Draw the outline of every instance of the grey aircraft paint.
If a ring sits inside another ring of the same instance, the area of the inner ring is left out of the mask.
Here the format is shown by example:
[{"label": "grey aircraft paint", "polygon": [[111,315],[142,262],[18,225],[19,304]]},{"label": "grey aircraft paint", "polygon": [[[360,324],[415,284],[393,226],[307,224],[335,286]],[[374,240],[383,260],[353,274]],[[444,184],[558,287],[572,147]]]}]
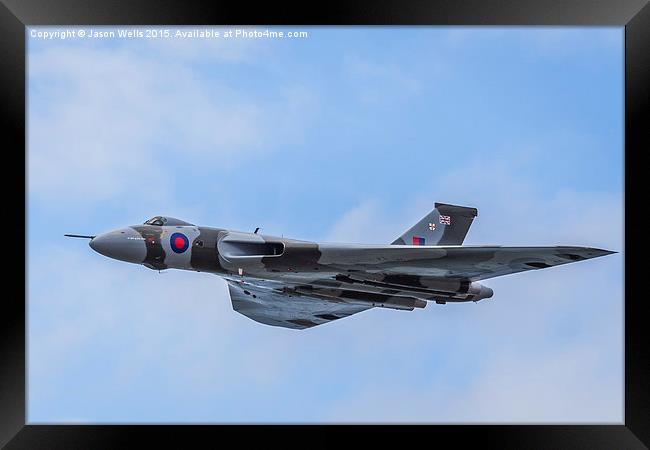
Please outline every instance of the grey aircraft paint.
[{"label": "grey aircraft paint", "polygon": [[478,281],[509,274],[550,267],[606,255],[615,252],[593,248],[565,246],[544,247],[461,246],[477,211],[473,208],[436,203],[434,209],[390,245],[369,245],[318,243],[238,231],[199,226],[171,217],[157,216],[140,225],[134,225],[95,236],[73,235],[67,236],[91,239],[89,245],[100,254],[119,260],[143,265],[153,270],[178,269],[214,273],[227,281],[234,310],[256,321],[269,325],[297,329],[304,329],[342,318],[375,307],[403,310],[423,309],[430,300],[437,303],[477,301],[492,297],[494,291]]}]

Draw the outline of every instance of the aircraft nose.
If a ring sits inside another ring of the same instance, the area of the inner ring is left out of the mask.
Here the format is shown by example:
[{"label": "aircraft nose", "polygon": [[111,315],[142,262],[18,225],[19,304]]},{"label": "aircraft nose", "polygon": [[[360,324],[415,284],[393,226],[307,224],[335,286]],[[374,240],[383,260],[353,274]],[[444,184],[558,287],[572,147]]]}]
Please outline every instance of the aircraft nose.
[{"label": "aircraft nose", "polygon": [[144,240],[137,231],[131,228],[125,228],[98,235],[89,241],[89,245],[93,250],[105,256],[122,261],[134,263],[141,263],[145,260],[146,254],[146,246]]}]

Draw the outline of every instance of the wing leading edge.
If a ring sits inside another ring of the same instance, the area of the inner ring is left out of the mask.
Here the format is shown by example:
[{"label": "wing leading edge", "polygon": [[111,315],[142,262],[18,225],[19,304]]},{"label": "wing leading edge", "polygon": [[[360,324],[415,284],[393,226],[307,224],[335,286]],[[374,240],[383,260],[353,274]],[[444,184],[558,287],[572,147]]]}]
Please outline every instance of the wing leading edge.
[{"label": "wing leading edge", "polygon": [[551,267],[607,255],[615,252],[595,248],[566,246],[540,247],[459,246],[445,246],[433,247],[392,245],[388,246],[344,246],[332,244],[319,246],[321,254],[320,263],[344,271],[352,270],[364,272],[462,279],[476,281],[525,271]]}]

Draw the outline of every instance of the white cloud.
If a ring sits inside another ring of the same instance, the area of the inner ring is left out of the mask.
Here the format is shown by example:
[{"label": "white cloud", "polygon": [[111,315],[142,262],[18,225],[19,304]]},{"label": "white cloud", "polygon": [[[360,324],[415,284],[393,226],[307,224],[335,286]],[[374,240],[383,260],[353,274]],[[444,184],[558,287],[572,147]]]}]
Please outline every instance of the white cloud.
[{"label": "white cloud", "polygon": [[356,55],[348,55],[344,61],[344,75],[357,84],[356,95],[363,103],[371,105],[410,98],[421,92],[422,88],[421,82],[405,68],[388,61],[372,61]]},{"label": "white cloud", "polygon": [[[76,250],[59,247],[43,248],[38,261],[30,266],[28,274],[29,286],[28,340],[29,350],[28,376],[30,420],[43,420],[44,411],[64,395],[62,386],[77,383],[93,383],[93,390],[87,393],[89,401],[106,401],[103,392],[123,392],[150,379],[175,385],[174,395],[181,393],[198,399],[207,392],[212,396],[227,393],[230,385],[251,384],[259,388],[275,383],[284,371],[289,354],[273,351],[280,344],[285,350],[291,348],[291,342],[283,342],[281,336],[273,341],[259,337],[269,330],[253,322],[247,327],[232,309],[224,282],[214,275],[175,271],[159,273],[142,267],[105,259],[84,247]],[[105,366],[103,374],[90,381],[86,377],[97,369],[92,367],[99,358]],[[87,414],[91,421],[102,414],[99,409]],[[58,421],[61,416],[52,413],[47,420]]]},{"label": "white cloud", "polygon": [[410,388],[408,380],[401,380],[389,388],[370,382],[368,387],[337,404],[331,411],[327,420],[332,422],[441,423],[622,423],[622,390],[602,389],[609,383],[616,383],[616,377],[602,376],[594,373],[599,362],[596,348],[561,348],[555,352],[541,355],[532,348],[530,357],[520,355],[495,355],[481,371],[474,384],[458,389],[451,380],[437,379],[427,387]]},{"label": "white cloud", "polygon": [[[300,126],[313,112],[316,104],[315,96],[304,86],[288,86],[273,98],[260,100],[243,91],[234,89],[218,77],[205,77],[205,71],[220,70],[216,63],[233,64],[241,61],[251,45],[216,46],[211,52],[223,55],[223,49],[229,49],[225,57],[212,61],[213,68],[198,67],[177,56],[179,51],[192,59],[193,53],[184,52],[189,45],[170,40],[163,44],[150,44],[146,51],[135,51],[124,48],[78,46],[73,48],[56,46],[29,51],[28,168],[29,193],[36,199],[56,199],[78,206],[117,197],[126,193],[134,200],[173,196],[166,180],[173,179],[179,165],[189,174],[195,165],[212,165],[217,170],[235,165],[254,155],[274,149],[276,145],[298,139]],[[191,48],[215,47],[214,43]]]},{"label": "white cloud", "polygon": [[384,212],[379,201],[375,199],[371,199],[360,204],[347,212],[333,224],[326,238],[327,241],[336,242],[378,243],[387,241],[387,237],[392,233],[396,235],[392,239],[397,238],[400,233],[395,234],[394,223]]}]

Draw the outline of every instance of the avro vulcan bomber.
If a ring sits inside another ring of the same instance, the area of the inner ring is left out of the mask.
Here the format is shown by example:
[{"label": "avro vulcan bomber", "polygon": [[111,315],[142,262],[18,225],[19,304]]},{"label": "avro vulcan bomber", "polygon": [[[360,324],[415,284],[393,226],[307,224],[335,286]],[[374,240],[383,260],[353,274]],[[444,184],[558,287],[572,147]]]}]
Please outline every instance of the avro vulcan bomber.
[{"label": "avro vulcan bomber", "polygon": [[377,307],[411,311],[416,308],[424,308],[428,303],[473,302],[492,297],[494,291],[480,282],[487,279],[525,271],[542,269],[610,254],[615,252],[593,248],[570,246],[533,247],[461,246],[477,211],[473,208],[437,203],[432,211],[389,245],[318,243],[259,234],[258,229],[251,233],[196,225],[170,217],[156,216],[140,225],[133,225],[95,236],[71,235],[65,236],[90,238],[89,247],[101,254],[114,259],[143,265],[153,270],[178,269],[211,273],[221,276],[228,283],[233,309],[258,322],[269,325],[297,329],[309,328]]}]

